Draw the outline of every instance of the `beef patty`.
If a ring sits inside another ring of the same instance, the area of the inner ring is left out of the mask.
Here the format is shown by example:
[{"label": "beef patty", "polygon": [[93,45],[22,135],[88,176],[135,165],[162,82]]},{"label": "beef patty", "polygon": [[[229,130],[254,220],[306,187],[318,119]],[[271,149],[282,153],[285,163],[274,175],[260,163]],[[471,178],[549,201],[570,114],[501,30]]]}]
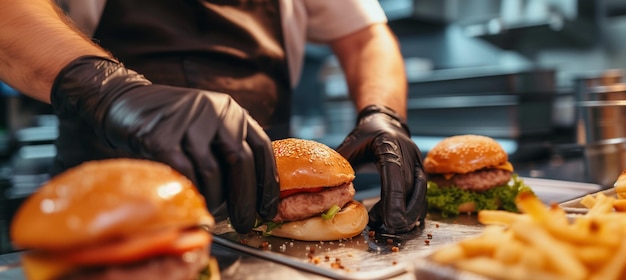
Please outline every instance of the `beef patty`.
[{"label": "beef patty", "polygon": [[281,199],[278,206],[278,213],[273,220],[275,222],[282,222],[302,220],[325,212],[334,205],[342,207],[349,202],[352,201],[355,194],[355,190],[352,182],[335,187],[329,187],[319,192],[313,193],[298,193]]},{"label": "beef patty", "polygon": [[64,277],[61,279],[72,280],[125,280],[148,279],[188,280],[194,280],[198,279],[199,272],[203,270],[209,263],[209,247],[187,252],[181,256],[159,256],[136,263],[113,266],[88,268],[82,269]]},{"label": "beef patty", "polygon": [[476,191],[485,191],[493,187],[506,184],[511,178],[512,172],[500,169],[483,169],[464,174],[456,174],[449,179],[445,179],[443,175],[439,174],[429,174],[429,180],[435,182],[440,187],[456,186],[462,189]]}]

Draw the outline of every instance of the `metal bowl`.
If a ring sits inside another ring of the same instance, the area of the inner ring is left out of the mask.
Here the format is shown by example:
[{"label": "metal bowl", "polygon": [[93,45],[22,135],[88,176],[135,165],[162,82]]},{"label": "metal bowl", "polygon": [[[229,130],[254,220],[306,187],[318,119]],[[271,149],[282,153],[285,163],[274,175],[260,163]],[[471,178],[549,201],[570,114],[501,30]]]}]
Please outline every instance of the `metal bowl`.
[{"label": "metal bowl", "polygon": [[586,176],[589,181],[599,184],[605,187],[612,187],[614,183],[622,171],[626,169],[626,138],[614,138],[594,142],[586,145],[585,146],[584,154],[585,158]]}]

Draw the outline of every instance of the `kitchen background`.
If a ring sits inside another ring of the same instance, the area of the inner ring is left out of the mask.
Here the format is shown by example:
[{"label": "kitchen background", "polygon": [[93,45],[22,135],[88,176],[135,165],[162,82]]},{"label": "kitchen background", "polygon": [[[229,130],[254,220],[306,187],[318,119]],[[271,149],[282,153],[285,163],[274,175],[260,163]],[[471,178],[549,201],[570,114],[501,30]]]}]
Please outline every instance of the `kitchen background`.
[{"label": "kitchen background", "polygon": [[[577,101],[587,100],[589,91],[606,91],[608,87],[621,85],[626,64],[626,0],[380,0],[401,45],[409,81],[409,123],[413,138],[424,153],[443,137],[455,134],[474,133],[495,137],[510,154],[515,165],[560,157],[580,157],[586,144],[604,137],[585,129],[581,118],[587,115]],[[48,178],[46,173],[55,152],[51,142],[56,138],[56,121],[49,106],[22,96],[7,86],[0,83],[0,253],[8,250],[7,226],[16,206]],[[293,136],[317,140],[332,146],[338,145],[354,124],[354,111],[347,98],[347,91],[340,68],[327,47],[309,44],[302,79],[294,94]],[[613,122],[611,131],[601,131],[611,138],[626,138],[626,123]],[[626,142],[621,142],[619,156],[626,157]],[[614,119],[624,121],[626,116],[622,109]],[[589,177],[581,177],[582,181],[594,181]],[[626,90],[620,90],[623,101]]]}]

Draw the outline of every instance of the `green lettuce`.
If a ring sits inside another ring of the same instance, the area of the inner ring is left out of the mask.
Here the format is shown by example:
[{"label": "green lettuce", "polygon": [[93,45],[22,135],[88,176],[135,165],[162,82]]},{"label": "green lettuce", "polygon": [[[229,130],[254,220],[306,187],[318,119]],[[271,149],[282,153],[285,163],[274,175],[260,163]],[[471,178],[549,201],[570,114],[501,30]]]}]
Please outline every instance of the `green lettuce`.
[{"label": "green lettuce", "polygon": [[428,205],[429,211],[439,211],[443,217],[457,216],[459,213],[458,206],[463,203],[468,202],[474,202],[476,206],[476,210],[495,210],[500,209],[513,212],[519,212],[515,204],[515,199],[520,192],[532,192],[532,189],[524,183],[525,182],[514,173],[508,184],[495,187],[483,192],[477,192],[465,190],[455,187],[439,187],[436,183],[429,181],[427,187],[427,192],[426,197]]},{"label": "green lettuce", "polygon": [[337,205],[333,205],[333,206],[326,211],[326,212],[321,215],[321,218],[325,220],[330,220],[334,218],[334,216],[342,209]]}]

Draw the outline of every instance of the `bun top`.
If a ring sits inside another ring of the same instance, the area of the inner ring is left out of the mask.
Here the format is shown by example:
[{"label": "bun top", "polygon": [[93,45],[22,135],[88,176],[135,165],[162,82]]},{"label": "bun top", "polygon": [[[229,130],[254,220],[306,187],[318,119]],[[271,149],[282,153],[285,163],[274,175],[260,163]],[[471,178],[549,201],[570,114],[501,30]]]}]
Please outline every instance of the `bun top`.
[{"label": "bun top", "polygon": [[353,168],[345,158],[333,149],[323,144],[316,141],[292,138],[272,141],[272,145],[276,161],[281,191],[296,189],[337,186],[346,183],[351,182],[355,177]]},{"label": "bun top", "polygon": [[145,160],[129,159],[111,159],[107,160],[86,162],[54,177],[26,200],[15,215],[11,228],[12,241],[20,248],[34,248],[48,250],[58,250],[118,238],[123,238],[140,232],[175,227],[187,227],[197,225],[214,225],[213,218],[206,208],[204,199],[199,193],[191,181],[165,164]]},{"label": "bun top", "polygon": [[499,143],[490,137],[477,135],[458,135],[443,139],[428,152],[424,162],[424,166],[426,173],[436,174],[453,173],[458,173],[463,174],[485,168],[498,166],[507,163],[508,159],[508,155],[502,148]]}]

